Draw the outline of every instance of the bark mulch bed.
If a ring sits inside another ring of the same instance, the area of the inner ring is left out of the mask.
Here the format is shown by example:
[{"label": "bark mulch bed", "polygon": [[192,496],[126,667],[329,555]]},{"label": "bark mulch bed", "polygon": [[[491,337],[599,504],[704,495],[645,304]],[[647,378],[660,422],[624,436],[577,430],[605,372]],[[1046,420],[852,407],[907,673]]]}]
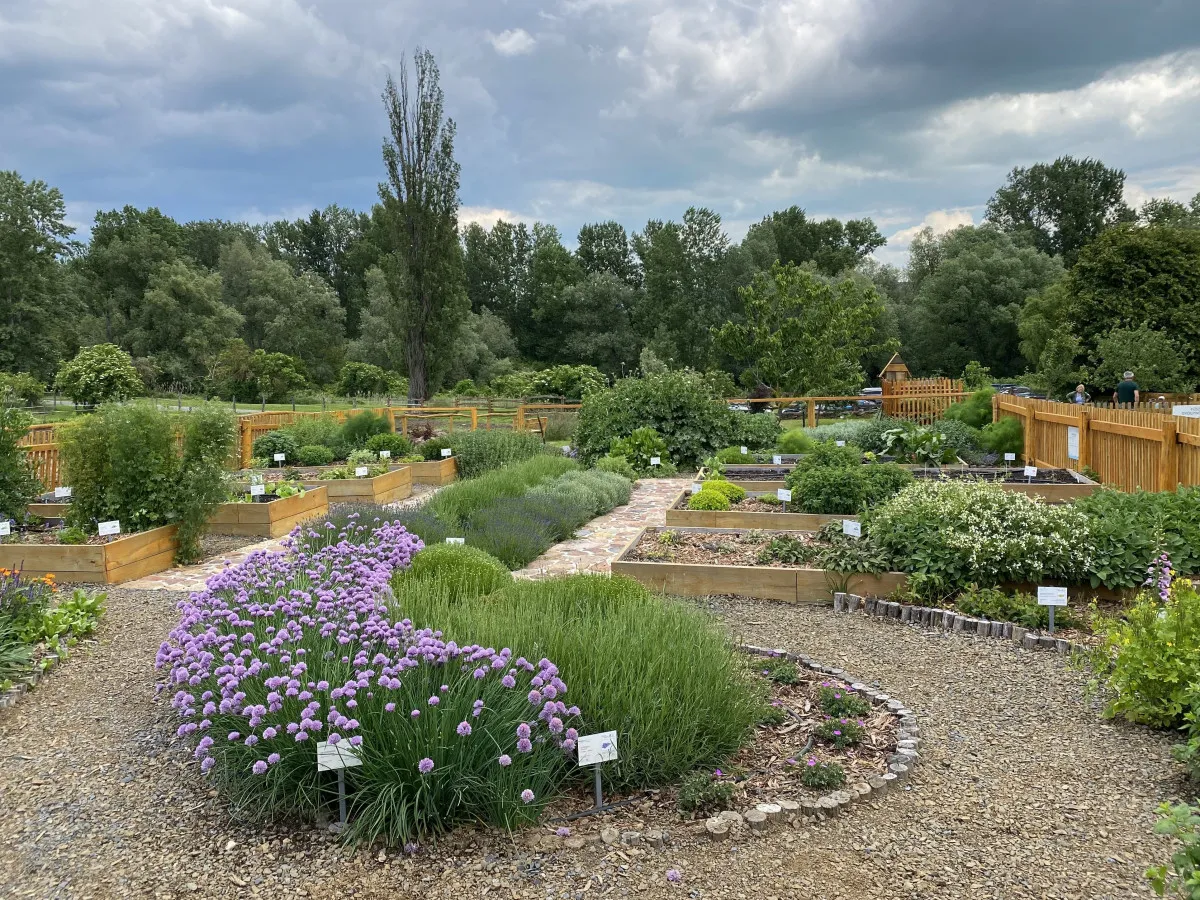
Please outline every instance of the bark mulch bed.
[{"label": "bark mulch bed", "polygon": [[[742,566],[762,566],[804,568],[802,563],[784,563],[769,559],[760,561],[761,553],[777,535],[770,532],[751,530],[719,532],[692,532],[661,529],[646,532],[635,547],[631,548],[626,558],[631,561]],[[811,541],[813,534],[787,533],[788,538]]]},{"label": "bark mulch bed", "polygon": [[916,478],[961,480],[968,479],[981,480],[998,483],[1043,484],[1080,484],[1069,470],[1039,468],[1037,476],[1028,479],[1023,473],[1023,467],[1018,467],[1008,470],[993,468],[950,468],[940,469],[931,467],[927,469],[915,469],[911,472]]},{"label": "bark mulch bed", "polygon": [[[782,503],[777,500],[771,495],[763,496],[748,496],[740,502],[731,504],[730,510],[740,512],[760,512],[779,513],[785,511]],[[692,494],[688,490],[674,508],[684,510],[688,509],[688,502]],[[789,504],[786,512],[799,512],[798,504]]]}]

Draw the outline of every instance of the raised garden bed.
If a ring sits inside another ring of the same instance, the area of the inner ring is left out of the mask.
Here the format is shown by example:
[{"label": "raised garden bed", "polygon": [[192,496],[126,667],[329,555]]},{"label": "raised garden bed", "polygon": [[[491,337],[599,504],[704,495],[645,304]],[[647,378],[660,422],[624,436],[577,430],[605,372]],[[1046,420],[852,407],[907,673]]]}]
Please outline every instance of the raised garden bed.
[{"label": "raised garden bed", "polygon": [[1073,470],[1068,469],[1038,468],[1038,474],[1028,479],[1024,474],[1024,467],[1003,468],[995,467],[948,467],[940,469],[912,467],[913,477],[929,479],[978,479],[996,483],[1006,490],[1018,491],[1051,503],[1067,502],[1087,496],[1101,488],[1100,484]]},{"label": "raised garden bed", "polygon": [[[740,503],[733,504],[730,510],[691,510],[686,507],[692,492],[688,488],[678,496],[665,514],[665,525],[670,526],[798,531],[815,530],[828,523],[857,517],[793,512],[784,512],[781,503],[771,504],[752,494]],[[774,494],[766,493],[765,497],[774,499]]]},{"label": "raised garden bed", "polygon": [[417,462],[407,464],[412,471],[412,478],[415,483],[439,486],[449,484],[457,479],[457,461],[453,456],[433,461]]},{"label": "raised garden bed", "polygon": [[330,480],[302,479],[301,483],[307,488],[323,487],[327,489],[329,503],[365,503],[383,505],[408,498],[412,494],[413,475],[411,467],[405,465],[374,477],[353,478]]},{"label": "raised garden bed", "polygon": [[[759,564],[760,551],[779,533],[771,534],[725,529],[699,528],[673,529],[648,528],[641,530],[611,565],[611,573],[630,576],[652,589],[677,596],[696,597],[732,595],[799,602],[820,603],[827,602],[835,591],[853,591],[860,594],[887,595],[906,586],[906,575],[896,572],[877,574],[847,574],[781,563]],[[669,543],[659,538],[665,531],[673,532]],[[802,532],[781,532],[792,537],[804,537]]]},{"label": "raised garden bed", "polygon": [[53,575],[60,581],[115,584],[163,571],[171,567],[178,545],[175,525],[156,528],[135,534],[119,536],[104,543],[66,544],[17,542],[0,544],[0,568],[18,569],[31,576]]},{"label": "raised garden bed", "polygon": [[247,502],[232,502],[220,504],[206,526],[207,533],[253,536],[265,538],[277,538],[288,534],[298,524],[312,518],[325,515],[328,511],[328,486],[334,482],[324,482],[320,487],[308,488],[303,493],[284,498],[278,498],[266,493]]}]

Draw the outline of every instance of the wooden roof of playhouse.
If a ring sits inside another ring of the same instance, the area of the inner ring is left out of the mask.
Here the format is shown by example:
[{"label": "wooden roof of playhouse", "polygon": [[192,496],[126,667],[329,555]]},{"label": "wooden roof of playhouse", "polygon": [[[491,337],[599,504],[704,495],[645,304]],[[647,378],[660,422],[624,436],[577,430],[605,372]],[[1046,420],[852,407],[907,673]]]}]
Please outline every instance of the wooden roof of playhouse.
[{"label": "wooden roof of playhouse", "polygon": [[898,353],[895,353],[880,373],[878,377],[882,379],[893,380],[901,380],[909,378],[911,373],[907,366]]}]

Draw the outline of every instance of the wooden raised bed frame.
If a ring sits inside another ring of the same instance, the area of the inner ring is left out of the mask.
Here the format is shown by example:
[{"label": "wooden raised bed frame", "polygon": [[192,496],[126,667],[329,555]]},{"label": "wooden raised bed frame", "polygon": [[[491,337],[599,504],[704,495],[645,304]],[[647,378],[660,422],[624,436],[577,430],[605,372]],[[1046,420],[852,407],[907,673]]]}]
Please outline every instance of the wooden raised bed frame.
[{"label": "wooden raised bed frame", "polygon": [[381,505],[408,498],[412,492],[413,474],[410,466],[405,465],[373,478],[362,478],[331,480],[306,480],[301,482],[307,489],[321,487],[327,488],[329,503],[364,503]]},{"label": "wooden raised bed frame", "polygon": [[857,516],[814,514],[795,512],[754,512],[732,509],[727,511],[711,510],[694,510],[679,508],[680,504],[691,493],[690,488],[679,493],[665,513],[665,526],[744,530],[757,529],[775,531],[815,531],[830,522],[837,522],[846,519],[857,520]]},{"label": "wooden raised bed frame", "polygon": [[457,462],[455,457],[451,457],[425,462],[407,464],[412,470],[412,478],[414,483],[442,486],[457,480]]},{"label": "wooden raised bed frame", "polygon": [[253,536],[264,538],[278,538],[290,533],[295,526],[306,520],[328,514],[328,489],[324,484],[320,487],[306,488],[304,493],[263,503],[247,502],[232,502],[220,504],[206,526],[207,533]]},{"label": "wooden raised bed frame", "polygon": [[168,569],[172,566],[178,545],[175,525],[169,525],[118,538],[108,543],[99,545],[25,544],[0,544],[0,567],[20,570],[29,577],[53,574],[60,581],[115,584],[136,579]]},{"label": "wooden raised bed frame", "polygon": [[[658,529],[642,528],[611,565],[612,574],[632,577],[653,590],[676,596],[691,597],[731,595],[805,603],[823,603],[831,598],[835,583],[838,589],[860,594],[887,596],[907,583],[903,573],[861,574],[846,576],[819,569],[630,561],[628,557],[648,530]],[[693,532],[719,532],[731,530],[727,528],[687,528]]]}]

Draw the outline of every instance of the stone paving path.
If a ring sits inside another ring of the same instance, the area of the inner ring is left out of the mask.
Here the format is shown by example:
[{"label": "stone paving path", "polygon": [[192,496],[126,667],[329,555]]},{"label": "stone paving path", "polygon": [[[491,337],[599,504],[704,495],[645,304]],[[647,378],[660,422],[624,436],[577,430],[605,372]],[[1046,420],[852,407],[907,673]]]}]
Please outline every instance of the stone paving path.
[{"label": "stone paving path", "polygon": [[629,503],[593,520],[577,531],[576,538],[555,545],[514,576],[535,579],[578,572],[609,573],[611,561],[620,554],[641,528],[665,524],[665,512],[679,493],[691,483],[689,479],[652,479],[637,482]]}]

